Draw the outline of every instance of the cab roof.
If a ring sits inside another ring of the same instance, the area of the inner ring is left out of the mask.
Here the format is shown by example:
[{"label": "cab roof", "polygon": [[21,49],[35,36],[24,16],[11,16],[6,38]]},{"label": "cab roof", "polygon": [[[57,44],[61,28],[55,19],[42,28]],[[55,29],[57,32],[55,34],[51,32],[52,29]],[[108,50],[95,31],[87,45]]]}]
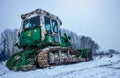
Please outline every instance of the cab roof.
[{"label": "cab roof", "polygon": [[40,9],[37,9],[33,11],[25,14],[22,14],[21,17],[22,20],[29,19],[31,16],[36,15],[36,16],[40,15],[44,15],[54,19],[57,20],[62,24],[62,23],[59,17],[52,14],[44,10]]}]

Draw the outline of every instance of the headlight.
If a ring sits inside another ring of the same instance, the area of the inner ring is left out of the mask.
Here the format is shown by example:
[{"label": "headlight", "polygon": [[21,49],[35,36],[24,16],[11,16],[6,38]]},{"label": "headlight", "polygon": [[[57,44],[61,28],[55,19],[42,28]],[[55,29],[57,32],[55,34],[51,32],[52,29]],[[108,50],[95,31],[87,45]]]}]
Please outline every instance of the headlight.
[{"label": "headlight", "polygon": [[39,14],[40,14],[41,10],[40,9],[36,9],[36,13]]},{"label": "headlight", "polygon": [[21,18],[24,19],[26,18],[26,15],[22,14],[24,15],[21,15]]}]

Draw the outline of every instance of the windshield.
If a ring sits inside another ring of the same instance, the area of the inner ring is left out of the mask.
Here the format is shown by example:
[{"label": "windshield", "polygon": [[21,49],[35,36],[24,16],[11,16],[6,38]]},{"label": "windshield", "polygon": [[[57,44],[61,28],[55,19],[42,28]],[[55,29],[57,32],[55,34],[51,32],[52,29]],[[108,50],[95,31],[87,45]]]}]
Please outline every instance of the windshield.
[{"label": "windshield", "polygon": [[24,29],[27,29],[33,27],[41,25],[40,24],[40,17],[38,16],[36,17],[34,17],[30,19],[24,21],[23,26]]}]

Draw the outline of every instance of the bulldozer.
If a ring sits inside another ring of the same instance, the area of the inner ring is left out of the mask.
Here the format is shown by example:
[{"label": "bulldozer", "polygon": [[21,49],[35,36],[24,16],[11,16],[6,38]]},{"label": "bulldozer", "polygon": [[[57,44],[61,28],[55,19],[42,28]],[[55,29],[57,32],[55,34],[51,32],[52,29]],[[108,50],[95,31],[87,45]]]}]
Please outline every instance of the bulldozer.
[{"label": "bulldozer", "polygon": [[44,10],[40,9],[37,9],[33,11],[25,14],[22,14],[21,16],[22,22],[21,24],[20,31],[18,34],[18,43],[16,43],[16,46],[23,50],[19,52],[17,52],[8,58],[6,65],[10,70],[14,70],[16,71],[21,70],[25,71],[32,70],[38,68],[43,68],[55,65],[67,64],[76,63],[84,61],[88,61],[92,59],[92,50],[88,48],[89,49],[76,49],[72,48],[71,39],[72,38],[65,33],[63,34],[65,35],[61,35],[61,29],[62,23],[59,17]]}]

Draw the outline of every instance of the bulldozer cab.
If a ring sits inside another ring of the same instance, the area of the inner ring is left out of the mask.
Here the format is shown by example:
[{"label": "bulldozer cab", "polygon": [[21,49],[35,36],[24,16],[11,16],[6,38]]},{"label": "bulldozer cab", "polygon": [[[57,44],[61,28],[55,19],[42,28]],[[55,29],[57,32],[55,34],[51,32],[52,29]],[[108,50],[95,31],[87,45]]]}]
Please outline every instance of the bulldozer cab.
[{"label": "bulldozer cab", "polygon": [[22,21],[21,33],[23,31],[28,31],[32,29],[39,28],[41,28],[41,41],[44,41],[47,34],[48,37],[49,36],[53,36],[55,41],[56,42],[60,43],[60,25],[62,25],[61,20],[59,19],[60,18],[48,12],[41,9],[36,9],[36,10],[29,13],[23,14],[21,15]]},{"label": "bulldozer cab", "polygon": [[43,23],[46,29],[46,32],[49,34],[58,33],[59,26],[62,25],[61,20],[60,21],[59,17],[56,16],[45,11],[41,9],[36,9],[36,10],[29,13],[23,14],[21,15],[22,21],[22,26],[23,30],[33,28],[39,26],[43,26]]}]

